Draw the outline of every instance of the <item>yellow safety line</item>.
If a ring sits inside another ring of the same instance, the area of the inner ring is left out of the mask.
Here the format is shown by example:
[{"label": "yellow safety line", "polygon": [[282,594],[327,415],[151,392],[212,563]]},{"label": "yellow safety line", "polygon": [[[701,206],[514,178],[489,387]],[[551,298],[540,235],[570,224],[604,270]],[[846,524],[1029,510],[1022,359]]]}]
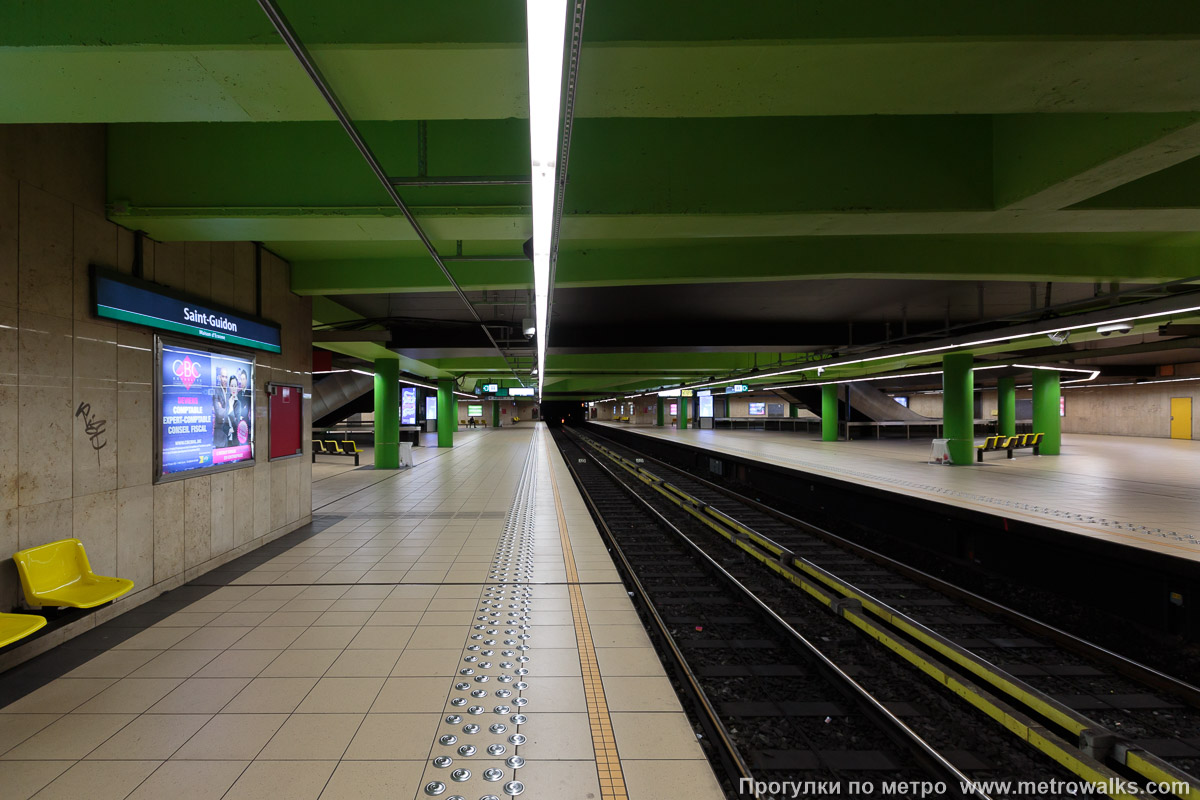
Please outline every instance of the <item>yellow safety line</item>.
[{"label": "yellow safety line", "polygon": [[594,646],[591,635],[574,557],[567,531],[567,525],[553,468],[553,453],[547,441],[546,448],[549,456],[550,474],[574,624],[578,645],[586,702],[602,800],[628,800],[628,796]]}]

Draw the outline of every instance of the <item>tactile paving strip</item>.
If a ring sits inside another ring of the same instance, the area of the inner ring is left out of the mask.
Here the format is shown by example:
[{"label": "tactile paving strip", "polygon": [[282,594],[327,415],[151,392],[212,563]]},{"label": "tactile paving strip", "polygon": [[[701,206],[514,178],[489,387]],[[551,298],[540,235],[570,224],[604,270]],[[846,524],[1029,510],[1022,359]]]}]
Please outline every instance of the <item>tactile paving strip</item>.
[{"label": "tactile paving strip", "polygon": [[489,582],[483,587],[474,621],[467,635],[461,660],[419,795],[456,800],[467,800],[466,793],[483,800],[518,797],[526,790],[517,773],[526,763],[518,750],[527,740],[519,728],[529,720],[521,710],[528,702],[531,627],[534,592],[531,585],[534,520],[534,461],[531,448],[489,572]]},{"label": "tactile paving strip", "polygon": [[[556,478],[551,467],[550,474],[572,613],[580,660],[589,722],[602,798],[606,800],[627,800],[628,796],[611,721],[587,616]],[[546,445],[548,460],[555,457],[548,440]]]}]

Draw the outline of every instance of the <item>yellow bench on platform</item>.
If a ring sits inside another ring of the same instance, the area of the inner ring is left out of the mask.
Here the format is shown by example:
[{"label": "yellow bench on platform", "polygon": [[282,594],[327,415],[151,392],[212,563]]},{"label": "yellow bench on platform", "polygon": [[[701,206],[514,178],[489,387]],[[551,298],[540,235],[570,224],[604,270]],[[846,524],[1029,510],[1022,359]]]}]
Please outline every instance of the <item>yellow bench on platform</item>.
[{"label": "yellow bench on platform", "polygon": [[33,633],[46,625],[48,621],[40,615],[4,613],[0,613],[0,647],[4,646],[23,638]]},{"label": "yellow bench on platform", "polygon": [[18,570],[27,603],[32,606],[91,608],[110,602],[130,591],[135,586],[131,580],[96,575],[91,568],[82,541],[73,538],[19,551],[13,557]]}]

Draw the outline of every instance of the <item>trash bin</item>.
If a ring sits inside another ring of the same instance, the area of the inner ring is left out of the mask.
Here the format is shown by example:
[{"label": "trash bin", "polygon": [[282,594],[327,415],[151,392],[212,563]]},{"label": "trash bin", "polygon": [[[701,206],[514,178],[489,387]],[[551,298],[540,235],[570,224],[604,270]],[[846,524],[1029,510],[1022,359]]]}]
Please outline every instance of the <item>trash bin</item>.
[{"label": "trash bin", "polygon": [[933,439],[930,454],[929,463],[934,464],[950,465],[952,463],[950,457],[948,446],[949,439]]},{"label": "trash bin", "polygon": [[412,442],[399,442],[399,466],[413,467],[414,465],[412,457]]}]

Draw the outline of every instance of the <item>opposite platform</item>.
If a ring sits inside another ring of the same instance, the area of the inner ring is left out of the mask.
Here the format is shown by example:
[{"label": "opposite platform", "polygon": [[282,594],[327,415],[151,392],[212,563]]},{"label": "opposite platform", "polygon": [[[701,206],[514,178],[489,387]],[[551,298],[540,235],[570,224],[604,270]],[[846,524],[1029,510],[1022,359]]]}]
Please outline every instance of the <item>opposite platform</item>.
[{"label": "opposite platform", "polygon": [[525,798],[719,798],[722,794],[601,540],[548,434],[540,427],[490,432],[382,478],[372,470],[350,470],[344,497],[327,501],[314,523],[9,672],[0,684],[0,784],[5,798],[310,798],[520,797]]},{"label": "opposite platform", "polygon": [[1191,560],[1200,560],[1200,444],[1193,441],[1073,434],[1063,435],[1062,455],[1036,457],[1026,450],[1010,460],[997,453],[981,464],[948,467],[928,463],[929,441],[871,440],[824,442],[806,434],[635,426],[596,421],[599,426],[615,428],[919,498],[1006,517]]}]

